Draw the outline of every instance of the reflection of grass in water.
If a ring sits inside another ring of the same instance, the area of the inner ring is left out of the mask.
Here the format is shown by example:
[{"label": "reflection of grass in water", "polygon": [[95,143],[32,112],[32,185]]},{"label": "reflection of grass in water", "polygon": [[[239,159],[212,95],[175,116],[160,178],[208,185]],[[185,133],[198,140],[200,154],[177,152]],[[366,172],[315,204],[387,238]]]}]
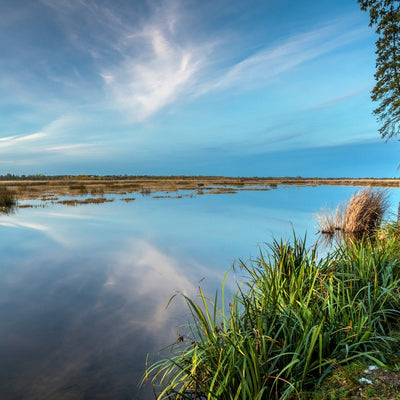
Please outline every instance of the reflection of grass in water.
[{"label": "reflection of grass in water", "polygon": [[334,236],[341,228],[345,207],[345,203],[341,203],[334,209],[329,209],[325,208],[321,210],[317,213],[315,215],[317,221],[319,233],[325,234]]},{"label": "reflection of grass in water", "polygon": [[10,207],[15,205],[16,203],[16,197],[15,192],[5,187],[0,187],[0,207]]},{"label": "reflection of grass in water", "polygon": [[152,192],[150,188],[144,187],[141,190],[142,197],[143,196],[149,196],[151,193]]},{"label": "reflection of grass in water", "polygon": [[255,399],[302,399],[302,393],[311,391],[338,366],[356,362],[389,363],[397,350],[400,306],[400,247],[397,237],[388,237],[384,240],[355,242],[350,246],[345,242],[323,258],[317,258],[318,245],[306,250],[305,239],[294,238],[293,243],[275,240],[268,250],[252,261],[240,264],[249,278],[229,300],[229,309],[222,288],[222,301],[207,299],[201,289],[198,300],[184,296],[191,314],[191,321],[171,347],[171,356],[160,360],[147,368],[145,380],[150,377],[159,392],[158,399]]}]

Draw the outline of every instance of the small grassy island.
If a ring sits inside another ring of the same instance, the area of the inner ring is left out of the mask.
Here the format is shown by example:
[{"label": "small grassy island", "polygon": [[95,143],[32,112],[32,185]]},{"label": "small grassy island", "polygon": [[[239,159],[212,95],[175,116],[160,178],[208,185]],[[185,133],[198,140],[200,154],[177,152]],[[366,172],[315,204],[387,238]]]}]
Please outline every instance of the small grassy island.
[{"label": "small grassy island", "polygon": [[[159,399],[252,399],[343,399],[358,398],[381,399],[400,399],[399,367],[400,311],[400,228],[397,222],[381,222],[387,204],[384,192],[365,189],[353,196],[344,208],[340,223],[334,221],[334,226],[347,226],[333,248],[319,257],[320,246],[316,244],[307,250],[305,240],[294,235],[292,242],[277,240],[250,263],[241,262],[241,267],[249,277],[232,298],[226,299],[222,285],[222,298],[207,299],[201,289],[198,301],[183,295],[193,318],[170,347],[171,354],[148,366],[143,382],[153,381]],[[350,221],[362,220],[364,228],[356,223],[350,231]]]}]

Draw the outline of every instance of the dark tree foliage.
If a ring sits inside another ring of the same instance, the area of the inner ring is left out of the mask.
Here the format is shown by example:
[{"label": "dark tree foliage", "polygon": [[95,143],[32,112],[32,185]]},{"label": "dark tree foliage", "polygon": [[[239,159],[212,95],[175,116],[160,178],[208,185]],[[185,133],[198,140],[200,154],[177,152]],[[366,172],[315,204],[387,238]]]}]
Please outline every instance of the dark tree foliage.
[{"label": "dark tree foliage", "polygon": [[370,26],[374,26],[378,37],[376,44],[376,71],[375,76],[376,84],[372,91],[371,96],[373,101],[379,102],[379,106],[374,111],[381,125],[379,130],[383,138],[387,139],[400,134],[400,0],[358,0],[363,11],[369,11],[370,19]]}]

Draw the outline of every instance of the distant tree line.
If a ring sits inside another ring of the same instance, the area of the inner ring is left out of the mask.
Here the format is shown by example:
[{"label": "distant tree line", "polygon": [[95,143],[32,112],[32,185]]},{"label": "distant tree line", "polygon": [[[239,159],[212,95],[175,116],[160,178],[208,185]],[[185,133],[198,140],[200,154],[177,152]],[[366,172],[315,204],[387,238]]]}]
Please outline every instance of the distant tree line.
[{"label": "distant tree line", "polygon": [[214,176],[192,175],[167,175],[163,176],[157,175],[84,175],[48,175],[40,174],[24,175],[26,174],[19,175],[7,173],[8,174],[0,175],[0,181],[80,181],[101,181],[124,180],[198,180],[202,179],[207,180],[237,180],[245,182],[249,180],[271,180],[279,182],[288,181],[333,180],[337,181],[338,180],[361,179],[374,180],[380,181],[384,180],[399,179],[395,177],[391,178],[361,177],[356,178],[342,177],[331,177],[323,178],[319,177],[285,176],[277,177],[258,176],[248,177],[238,176],[234,177],[226,176]]}]

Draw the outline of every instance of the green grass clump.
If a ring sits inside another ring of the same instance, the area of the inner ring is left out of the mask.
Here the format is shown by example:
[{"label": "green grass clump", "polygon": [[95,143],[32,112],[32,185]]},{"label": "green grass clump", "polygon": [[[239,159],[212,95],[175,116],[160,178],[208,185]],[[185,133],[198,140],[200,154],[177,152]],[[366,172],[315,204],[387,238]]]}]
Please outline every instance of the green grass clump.
[{"label": "green grass clump", "polygon": [[398,342],[393,333],[398,327],[400,307],[400,247],[398,241],[392,238],[372,241],[367,239],[359,243],[345,242],[323,258],[317,258],[318,245],[307,250],[304,240],[295,236],[293,242],[276,241],[250,263],[240,263],[248,278],[227,305],[223,289],[220,307],[216,295],[213,300],[207,299],[200,288],[199,302],[184,296],[192,317],[187,329],[170,348],[171,355],[155,362],[147,368],[144,380],[151,379],[158,393],[158,399],[189,399],[248,400],[301,398],[300,394],[314,389],[336,367],[359,361],[383,365],[388,363]]}]

